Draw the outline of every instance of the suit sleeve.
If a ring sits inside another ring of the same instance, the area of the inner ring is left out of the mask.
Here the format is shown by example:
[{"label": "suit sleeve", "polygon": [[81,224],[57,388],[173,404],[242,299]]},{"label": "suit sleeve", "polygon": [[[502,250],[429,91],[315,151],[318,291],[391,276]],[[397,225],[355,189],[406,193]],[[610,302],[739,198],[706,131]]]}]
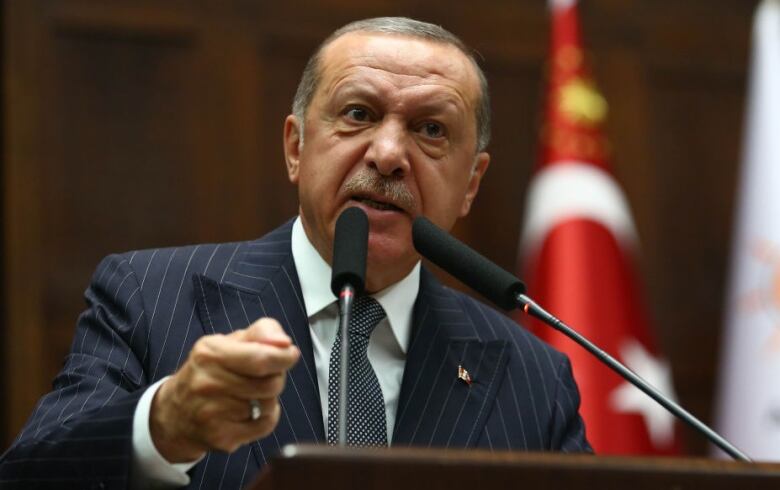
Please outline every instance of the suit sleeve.
[{"label": "suit sleeve", "polygon": [[551,420],[551,445],[550,449],[563,452],[594,452],[586,438],[584,423],[579,413],[580,397],[576,383],[573,377],[570,361],[565,355],[558,366],[556,395],[553,400],[553,416]]},{"label": "suit sleeve", "polygon": [[125,256],[115,255],[104,259],[99,266],[85,295],[88,308],[79,318],[73,344],[62,369],[53,382],[53,390],[41,399],[22,431],[9,449],[0,459],[0,487],[5,489],[24,488],[127,488],[132,452],[132,426],[135,407],[147,384],[143,364],[146,353],[148,326],[139,280]]}]

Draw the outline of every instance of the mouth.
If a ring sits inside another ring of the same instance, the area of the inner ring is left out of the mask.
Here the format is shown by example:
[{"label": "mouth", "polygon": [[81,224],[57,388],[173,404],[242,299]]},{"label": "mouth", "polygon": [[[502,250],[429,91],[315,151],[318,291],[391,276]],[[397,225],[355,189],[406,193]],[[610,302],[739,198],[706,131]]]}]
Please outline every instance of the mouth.
[{"label": "mouth", "polygon": [[368,197],[358,196],[354,196],[350,199],[353,201],[358,202],[368,207],[382,211],[388,211],[403,212],[404,210],[397,206],[391,203],[374,199]]}]

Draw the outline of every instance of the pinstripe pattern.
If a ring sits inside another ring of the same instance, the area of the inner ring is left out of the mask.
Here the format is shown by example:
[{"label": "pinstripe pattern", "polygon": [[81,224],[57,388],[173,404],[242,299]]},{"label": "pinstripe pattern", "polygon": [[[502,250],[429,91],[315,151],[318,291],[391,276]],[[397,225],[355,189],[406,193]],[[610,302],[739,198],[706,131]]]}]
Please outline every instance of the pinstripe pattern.
[{"label": "pinstripe pattern", "polygon": [[[290,248],[291,222],[256,241],[141,251],[108,257],[100,264],[86,293],[88,308],[79,319],[73,345],[51,393],[41,399],[22,432],[0,462],[0,483],[3,488],[125,488],[130,466],[132,419],[136,403],[146,386],[176,370],[200,335],[229,332],[267,315],[279,320],[302,352],[301,361],[289,372],[286,388],[280,398],[283,414],[273,435],[243,447],[232,454],[210,453],[191,472],[191,488],[242,488],[283,444],[324,440],[324,430],[307,317]],[[577,409],[580,400],[566,358],[542,343],[501,314],[468,297],[440,285],[430,273],[422,269],[420,293],[414,310],[414,329],[402,384],[393,445],[578,451],[589,450]],[[457,365],[466,367],[474,380],[470,386],[457,379]]]}]

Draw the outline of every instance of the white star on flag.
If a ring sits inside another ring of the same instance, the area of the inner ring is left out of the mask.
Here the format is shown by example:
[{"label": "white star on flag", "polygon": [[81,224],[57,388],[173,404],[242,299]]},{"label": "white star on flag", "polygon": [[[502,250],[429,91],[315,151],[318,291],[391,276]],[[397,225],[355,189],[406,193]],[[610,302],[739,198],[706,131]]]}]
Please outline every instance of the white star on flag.
[{"label": "white star on flag", "polygon": [[[674,416],[654,400],[627,381],[613,390],[610,401],[617,412],[638,413],[643,417],[652,443],[659,448],[669,446],[674,440]],[[631,339],[623,343],[621,350],[621,356],[625,364],[633,371],[662,393],[673,400],[677,400],[672,385],[670,366],[663,360],[654,358],[636,339]]]}]

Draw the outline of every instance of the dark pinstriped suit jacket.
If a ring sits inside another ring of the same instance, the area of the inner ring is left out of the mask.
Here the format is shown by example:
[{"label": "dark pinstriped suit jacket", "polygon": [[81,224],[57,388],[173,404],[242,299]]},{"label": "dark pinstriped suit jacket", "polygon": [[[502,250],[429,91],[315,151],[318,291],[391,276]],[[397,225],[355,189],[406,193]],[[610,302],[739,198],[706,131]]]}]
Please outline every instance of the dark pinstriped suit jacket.
[{"label": "dark pinstriped suit jacket", "polygon": [[[80,317],[72,349],[51,393],[42,398],[29,421],[0,464],[0,488],[64,487],[83,488],[125,488],[130,467],[132,420],[136,404],[145,387],[178,368],[199,336],[242,328],[263,315],[277,318],[303,353],[300,362],[291,370],[281,399],[282,417],[274,433],[231,454],[211,453],[191,471],[191,488],[239,488],[251,481],[259,469],[285,444],[324,440],[324,431],[308,323],[291,251],[291,222],[256,241],[141,251],[111,256],[102,261],[85,296],[90,307]],[[590,451],[578,412],[579,398],[568,360],[501,314],[467,296],[444,287],[423,268],[419,295],[414,309],[413,334],[403,378],[393,439],[394,446],[478,447],[496,449]],[[459,364],[469,370],[474,382],[469,386],[456,378]]]}]

